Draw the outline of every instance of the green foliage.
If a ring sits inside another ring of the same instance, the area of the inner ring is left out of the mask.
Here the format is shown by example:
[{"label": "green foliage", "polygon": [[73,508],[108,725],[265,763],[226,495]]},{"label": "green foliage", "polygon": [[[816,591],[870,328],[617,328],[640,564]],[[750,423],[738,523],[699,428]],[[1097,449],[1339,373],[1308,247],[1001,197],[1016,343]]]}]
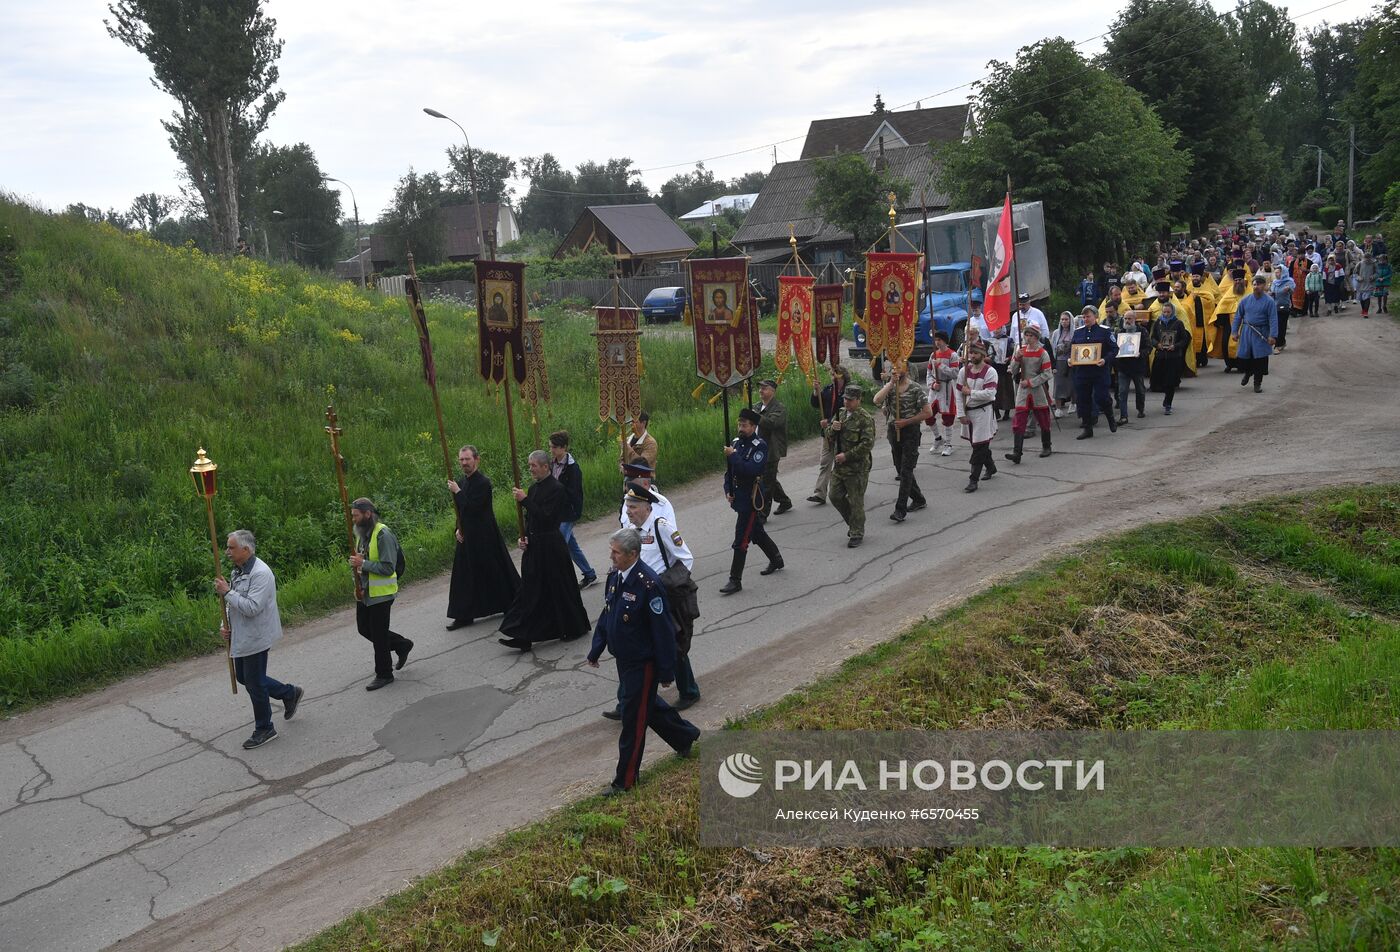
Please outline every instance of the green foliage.
[{"label": "green foliage", "polygon": [[876,171],[864,154],[847,154],[815,160],[815,183],[807,204],[809,209],[819,215],[829,223],[853,234],[852,245],[859,250],[871,243],[888,228],[888,196],[892,191],[900,204],[907,199],[912,187],[907,181],[895,178],[887,172]]},{"label": "green foliage", "polygon": [[339,220],[342,213],[341,197],[334,184],[325,182],[314,153],[305,142],[291,146],[259,145],[248,159],[241,179],[246,197],[242,205],[247,220],[257,222],[258,230],[250,236],[254,244],[260,244],[264,233],[271,247],[260,248],[261,257],[293,261],[305,265],[328,269],[338,257],[342,236]]},{"label": "green foliage", "polygon": [[[505,155],[487,150],[473,149],[472,154],[477,192],[476,196],[482,202],[509,202],[513,191],[507,184],[516,174],[516,162]],[[465,146],[452,146],[447,149],[449,168],[445,176],[445,184],[455,199],[462,201],[472,201],[471,180],[469,173]]]},{"label": "green foliage", "polygon": [[[212,650],[218,645],[205,514],[186,472],[200,444],[221,465],[216,514],[220,531],[249,527],[278,576],[281,608],[288,622],[346,601],[348,580],[340,555],[344,528],[322,427],[325,404],[335,402],[343,424],[350,493],[372,496],[402,539],[416,579],[450,564],[452,521],[429,392],[423,382],[416,334],[404,301],[248,258],[223,259],[0,201],[0,234],[13,234],[18,281],[0,323],[0,446],[5,447],[0,479],[7,536],[24,540],[0,558],[0,705],[41,701],[173,658]],[[589,517],[615,508],[617,438],[598,422],[592,315],[543,308],[552,402],[538,408],[539,430],[569,429],[583,471]],[[488,392],[477,375],[475,320],[452,303],[429,301],[427,309],[450,440],[477,444],[496,492],[502,530],[514,539],[516,511],[505,489],[513,483],[500,394]],[[642,396],[662,451],[662,470],[678,479],[718,469],[719,410],[689,396],[695,382],[692,347],[684,336],[646,334]],[[516,409],[521,456],[530,449],[531,410]],[[794,439],[812,432],[816,423],[799,417],[792,426]],[[806,399],[799,380],[786,385],[790,402]]]},{"label": "green foliage", "polygon": [[444,258],[442,206],[445,192],[441,176],[435,172],[419,173],[410,168],[397,184],[391,205],[384,212],[376,226],[396,255],[414,254],[416,265],[438,264]]},{"label": "green foliage", "polygon": [[[1020,50],[1015,64],[992,63],[993,78],[981,85],[975,107],[978,122],[970,138],[942,146],[944,184],[959,207],[996,206],[1004,196],[1008,173],[1017,201],[1045,201],[1046,231],[1052,274],[1080,273],[1107,258],[1119,258],[1120,241],[1131,247],[1161,234],[1172,224],[1171,212],[1185,188],[1188,159],[1177,147],[1178,134],[1164,126],[1136,91],[1084,59],[1069,41],[1054,38]],[[1061,91],[1056,96],[1043,95],[1046,87]]]},{"label": "green foliage", "polygon": [[1337,220],[1345,218],[1345,208],[1340,205],[1325,205],[1317,210],[1317,219],[1324,228],[1330,230],[1334,225]]},{"label": "green foliage", "polygon": [[1357,73],[1354,87],[1342,106],[1343,115],[1356,123],[1357,147],[1356,198],[1357,218],[1369,218],[1383,203],[1387,190],[1400,179],[1400,84],[1400,5],[1394,0],[1388,0],[1366,24],[1357,46]]},{"label": "green foliage", "polygon": [[561,241],[561,236],[557,233],[545,230],[526,231],[518,238],[502,245],[499,250],[502,254],[510,256],[514,260],[531,257],[543,258],[550,257]]},{"label": "green foliage", "polygon": [[[1190,223],[1193,232],[1224,213],[1245,193],[1250,177],[1250,160],[1256,153],[1257,126],[1248,97],[1236,95],[1241,59],[1220,17],[1206,0],[1130,0],[1114,23],[1101,61],[1107,70],[1141,93],[1167,129],[1180,131],[1179,147],[1189,156],[1188,179],[1191,188],[1174,192],[1169,207],[1170,219]],[[1103,127],[1119,134],[1116,143],[1128,147],[1139,131],[1137,122]],[[1105,181],[1089,176],[1090,184]]]},{"label": "green foliage", "polygon": [[656,198],[656,203],[673,219],[694,209],[702,203],[721,196],[727,183],[715,178],[714,174],[701,163],[697,163],[694,171],[676,174],[663,184]]},{"label": "green foliage", "polygon": [[240,174],[252,148],[285,94],[275,89],[282,42],[275,38],[276,21],[264,15],[262,0],[224,0],[218,4],[190,0],[119,0],[108,7],[113,19],[105,23],[110,35],[144,55],[153,66],[154,84],[174,98],[181,107],[163,124],[188,179],[202,198],[216,248],[223,253],[234,253],[239,235]]},{"label": "green foliage", "polygon": [[531,257],[526,259],[528,282],[533,286],[546,281],[560,279],[607,278],[614,268],[614,260],[602,246],[595,244],[559,259],[551,257]]},{"label": "green foliage", "polygon": [[1321,210],[1332,203],[1332,196],[1326,189],[1317,188],[1308,192],[1295,208],[1295,217],[1308,222],[1320,220]]},{"label": "green foliage", "polygon": [[587,206],[651,202],[651,197],[631,159],[617,158],[601,163],[591,161],[583,162],[572,171],[565,170],[551,153],[546,153],[538,157],[524,157],[519,162],[531,185],[521,203],[520,216],[521,227],[526,230],[547,230],[563,235],[571,229]]}]

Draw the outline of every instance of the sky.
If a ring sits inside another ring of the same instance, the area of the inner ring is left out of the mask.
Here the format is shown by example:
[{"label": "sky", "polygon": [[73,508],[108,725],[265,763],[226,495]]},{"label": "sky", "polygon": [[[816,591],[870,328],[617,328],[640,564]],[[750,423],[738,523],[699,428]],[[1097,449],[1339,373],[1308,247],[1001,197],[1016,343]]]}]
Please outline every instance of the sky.
[{"label": "sky", "polygon": [[[993,8],[945,1],[852,3],[848,0],[659,3],[630,0],[532,0],[498,5],[472,0],[417,0],[413,4],[356,0],[271,0],[265,6],[285,44],[278,66],[285,96],[263,138],[279,145],[307,142],[325,173],[350,183],[363,221],[373,221],[390,201],[396,181],[411,167],[421,171],[446,169],[445,148],[462,143],[458,128],[421,112],[428,105],[463,125],[473,146],[517,157],[552,152],[565,167],[616,157],[630,157],[651,190],[701,160],[721,179],[797,158],[810,120],[869,113],[877,91],[889,109],[961,104],[993,60],[1013,61],[1018,48],[1048,36],[1065,36],[1094,56],[1123,2],[1003,0]],[[151,85],[148,61],[106,33],[107,3],[94,0],[6,1],[6,49],[0,61],[0,190],[55,211],[75,202],[125,210],[139,192],[178,193],[179,168],[161,124],[175,102]],[[1302,30],[1362,16],[1371,0],[1305,0],[1291,8]],[[1234,3],[1212,0],[1222,12]]]}]

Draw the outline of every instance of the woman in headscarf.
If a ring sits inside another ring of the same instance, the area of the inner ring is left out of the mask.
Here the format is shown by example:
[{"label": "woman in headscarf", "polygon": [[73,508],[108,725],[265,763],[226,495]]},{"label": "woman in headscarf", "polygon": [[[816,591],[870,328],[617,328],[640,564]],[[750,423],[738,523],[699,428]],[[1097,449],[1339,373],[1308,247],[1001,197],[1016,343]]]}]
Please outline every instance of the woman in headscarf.
[{"label": "woman in headscarf", "polygon": [[1346,272],[1334,253],[1328,255],[1323,267],[1323,292],[1329,315],[1337,314],[1342,306],[1343,284],[1346,278]]},{"label": "woman in headscarf", "polygon": [[1149,333],[1153,350],[1152,364],[1150,374],[1150,390],[1164,394],[1163,411],[1169,416],[1172,412],[1173,398],[1182,378],[1185,351],[1191,344],[1191,333],[1181,321],[1174,305],[1168,303],[1161,310]]},{"label": "woman in headscarf", "polygon": [[1058,326],[1052,331],[1050,343],[1054,365],[1053,394],[1055,405],[1053,411],[1055,417],[1062,417],[1064,410],[1072,399],[1074,390],[1070,375],[1069,363],[1074,322],[1072,313],[1068,311],[1061,311]]}]

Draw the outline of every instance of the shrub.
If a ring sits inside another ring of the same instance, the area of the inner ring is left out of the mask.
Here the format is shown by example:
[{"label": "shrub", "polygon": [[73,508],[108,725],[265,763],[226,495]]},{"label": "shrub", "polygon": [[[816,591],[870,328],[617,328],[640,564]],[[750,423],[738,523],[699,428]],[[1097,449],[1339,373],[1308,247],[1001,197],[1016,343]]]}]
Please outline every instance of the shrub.
[{"label": "shrub", "polygon": [[[1318,188],[1308,192],[1300,202],[1295,210],[1295,218],[1302,221],[1320,220],[1322,209],[1330,206],[1333,200],[1330,192],[1326,189]],[[1331,220],[1335,223],[1335,217]]]},{"label": "shrub", "polygon": [[1317,219],[1322,227],[1329,230],[1335,225],[1336,221],[1345,217],[1345,212],[1344,208],[1338,205],[1324,205],[1318,209],[1317,215]]}]

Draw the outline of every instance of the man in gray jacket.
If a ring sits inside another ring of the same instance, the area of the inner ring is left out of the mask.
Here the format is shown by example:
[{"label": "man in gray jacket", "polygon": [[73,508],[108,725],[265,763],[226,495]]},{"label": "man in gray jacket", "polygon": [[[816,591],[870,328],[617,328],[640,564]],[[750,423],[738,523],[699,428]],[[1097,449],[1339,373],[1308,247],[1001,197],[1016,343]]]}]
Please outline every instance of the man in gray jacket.
[{"label": "man in gray jacket", "polygon": [[275,575],[266,563],[255,557],[256,542],[252,531],[236,530],[227,537],[226,553],[235,566],[227,581],[221,576],[214,581],[215,592],[225,599],[226,620],[219,633],[230,646],[238,682],[245,686],[253,707],[255,722],[254,732],[242,745],[244,749],[255,749],[277,737],[269,697],[284,702],[284,720],[293,718],[305,688],[280,682],[266,675],[269,649],[281,638],[282,630],[276,598]]}]

